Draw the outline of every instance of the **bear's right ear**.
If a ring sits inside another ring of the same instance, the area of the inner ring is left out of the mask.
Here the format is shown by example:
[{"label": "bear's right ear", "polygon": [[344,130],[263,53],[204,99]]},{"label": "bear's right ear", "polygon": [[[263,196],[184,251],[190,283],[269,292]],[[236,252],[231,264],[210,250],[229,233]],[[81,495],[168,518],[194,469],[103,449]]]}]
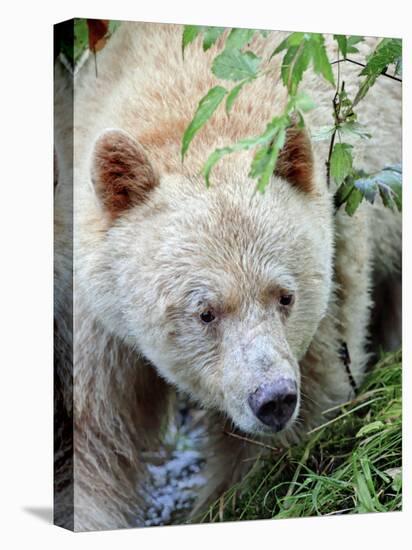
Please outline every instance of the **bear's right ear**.
[{"label": "bear's right ear", "polygon": [[96,141],[92,157],[91,177],[97,194],[105,209],[113,220],[130,208],[144,201],[150,192],[158,183],[158,179],[142,147],[130,136],[122,130],[112,129],[103,132]]}]

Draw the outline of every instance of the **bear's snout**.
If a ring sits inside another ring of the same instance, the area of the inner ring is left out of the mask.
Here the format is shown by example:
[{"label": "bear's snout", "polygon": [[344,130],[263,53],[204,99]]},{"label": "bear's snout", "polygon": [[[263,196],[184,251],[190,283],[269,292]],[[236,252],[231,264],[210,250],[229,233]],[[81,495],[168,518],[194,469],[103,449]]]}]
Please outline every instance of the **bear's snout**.
[{"label": "bear's snout", "polygon": [[291,418],[296,408],[298,398],[296,382],[290,378],[280,378],[274,382],[259,386],[253,393],[249,395],[248,402],[255,416],[264,424],[270,427],[277,432],[282,430]]}]

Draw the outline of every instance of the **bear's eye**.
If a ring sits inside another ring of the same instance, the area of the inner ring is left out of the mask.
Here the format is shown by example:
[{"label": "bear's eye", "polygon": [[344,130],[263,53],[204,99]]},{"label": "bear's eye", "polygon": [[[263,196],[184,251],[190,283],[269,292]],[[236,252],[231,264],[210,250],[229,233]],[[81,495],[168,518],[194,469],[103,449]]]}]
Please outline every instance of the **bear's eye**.
[{"label": "bear's eye", "polygon": [[215,316],[213,312],[210,310],[205,310],[200,314],[200,318],[202,322],[207,324],[210,323],[215,320]]},{"label": "bear's eye", "polygon": [[287,293],[283,294],[279,297],[279,301],[280,305],[284,306],[288,306],[292,305],[294,298],[293,294],[285,294]]}]

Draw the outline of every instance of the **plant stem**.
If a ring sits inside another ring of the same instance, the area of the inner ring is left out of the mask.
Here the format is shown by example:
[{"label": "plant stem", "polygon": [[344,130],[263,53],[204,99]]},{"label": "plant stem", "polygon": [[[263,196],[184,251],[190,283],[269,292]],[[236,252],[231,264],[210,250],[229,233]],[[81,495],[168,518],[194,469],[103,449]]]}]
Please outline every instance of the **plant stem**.
[{"label": "plant stem", "polygon": [[329,189],[330,185],[330,170],[331,158],[333,150],[336,135],[337,131],[337,127],[335,126],[333,133],[331,137],[330,145],[329,147],[328,158],[326,162],[327,174],[327,186]]}]

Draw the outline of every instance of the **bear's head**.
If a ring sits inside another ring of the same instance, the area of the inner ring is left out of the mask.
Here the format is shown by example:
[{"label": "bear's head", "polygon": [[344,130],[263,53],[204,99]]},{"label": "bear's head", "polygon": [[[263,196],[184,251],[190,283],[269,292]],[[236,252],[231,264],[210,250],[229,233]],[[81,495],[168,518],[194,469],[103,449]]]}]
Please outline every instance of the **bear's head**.
[{"label": "bear's head", "polygon": [[332,219],[329,195],[314,175],[311,147],[304,131],[291,128],[273,178],[263,195],[255,192],[255,182],[236,169],[233,162],[226,172],[222,171],[208,190],[201,177],[177,175],[158,176],[149,159],[149,154],[128,134],[119,130],[106,130],[96,141],[92,157],[92,179],[103,217],[108,221],[99,252],[99,296],[95,305],[105,326],[145,356],[164,378],[206,407],[227,415],[239,429],[249,433],[274,433],[290,429],[298,418],[301,399],[300,363],[327,308],[332,282]]}]

